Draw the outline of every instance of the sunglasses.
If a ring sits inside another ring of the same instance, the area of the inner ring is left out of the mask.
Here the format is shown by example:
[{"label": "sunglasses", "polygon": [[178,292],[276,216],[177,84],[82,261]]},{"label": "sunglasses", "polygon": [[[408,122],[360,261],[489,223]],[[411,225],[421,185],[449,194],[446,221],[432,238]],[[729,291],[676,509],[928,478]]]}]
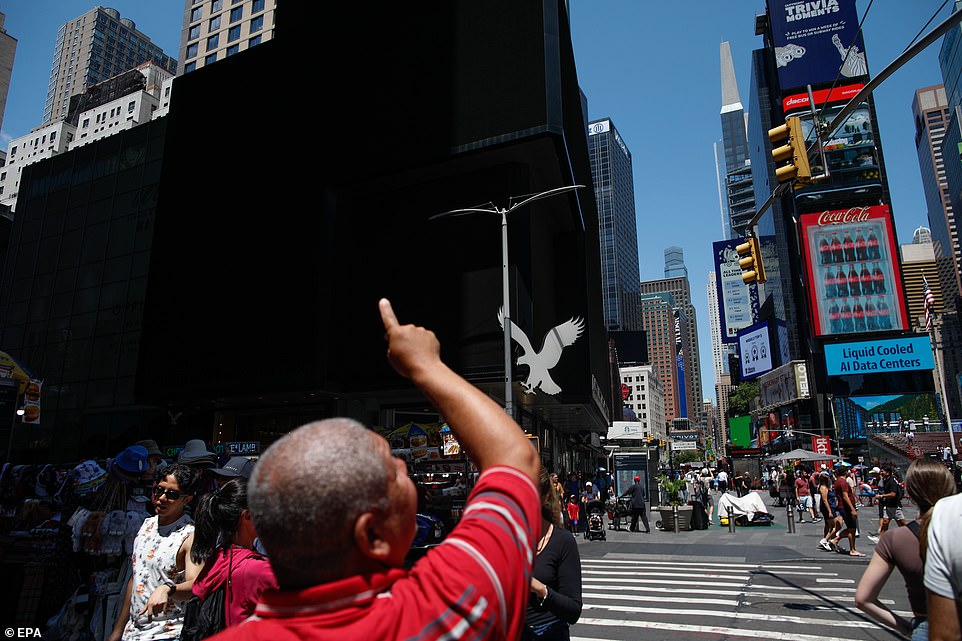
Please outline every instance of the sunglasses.
[{"label": "sunglasses", "polygon": [[175,501],[187,495],[183,492],[176,490],[157,486],[153,488],[153,495],[156,499],[166,495],[168,500]]}]

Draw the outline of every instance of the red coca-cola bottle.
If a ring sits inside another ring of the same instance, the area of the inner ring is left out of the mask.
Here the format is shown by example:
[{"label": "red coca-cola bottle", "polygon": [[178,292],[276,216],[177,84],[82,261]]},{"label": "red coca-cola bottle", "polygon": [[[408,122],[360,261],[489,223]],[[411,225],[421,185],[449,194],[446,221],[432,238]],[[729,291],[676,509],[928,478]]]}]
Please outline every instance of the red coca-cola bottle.
[{"label": "red coca-cola bottle", "polygon": [[839,266],[835,279],[836,289],[836,295],[839,297],[845,297],[849,295],[847,276],[846,276],[843,266]]},{"label": "red coca-cola bottle", "polygon": [[845,230],[842,243],[844,256],[844,260],[848,262],[856,261],[855,246],[849,230]]},{"label": "red coca-cola bottle", "polygon": [[845,333],[852,332],[854,327],[853,320],[853,314],[847,300],[843,297],[840,308],[840,330]]},{"label": "red coca-cola bottle", "polygon": [[859,274],[855,270],[854,264],[850,265],[850,269],[847,276],[849,295],[854,296],[859,296],[861,293]]},{"label": "red coca-cola bottle", "polygon": [[879,328],[884,330],[891,329],[892,325],[891,326],[890,310],[884,299],[884,297],[880,296],[877,306],[877,310],[879,323]]},{"label": "red coca-cola bottle", "polygon": [[867,260],[867,244],[860,227],[856,231],[855,245],[856,259],[859,260]]},{"label": "red coca-cola bottle", "polygon": [[876,260],[881,258],[880,253],[879,241],[873,229],[869,232],[866,244],[866,250],[867,260]]},{"label": "red coca-cola bottle", "polygon": [[837,289],[836,278],[831,268],[827,269],[823,280],[825,296],[826,299],[831,299],[836,297],[837,293]]},{"label": "red coca-cola bottle", "polygon": [[876,306],[867,297],[864,312],[867,330],[871,331],[879,329]]},{"label": "red coca-cola bottle", "polygon": [[885,275],[880,268],[878,263],[875,263],[872,275],[874,293],[878,294],[882,294],[886,293]]},{"label": "red coca-cola bottle", "polygon": [[831,305],[828,310],[829,325],[831,333],[835,334],[841,332],[840,321],[840,312],[839,305],[833,300]]},{"label": "red coca-cola bottle", "polygon": [[822,236],[819,241],[819,245],[820,265],[829,265],[833,263],[832,250],[826,238]]},{"label": "red coca-cola bottle", "polygon": [[863,295],[869,295],[873,293],[874,287],[874,280],[872,274],[868,271],[865,263],[862,263],[862,268],[859,277],[861,289]]},{"label": "red coca-cola bottle", "polygon": [[837,232],[833,231],[831,243],[830,245],[832,253],[832,263],[842,263],[844,260],[844,253],[842,245],[837,236]]},{"label": "red coca-cola bottle", "polygon": [[854,330],[857,332],[861,332],[866,330],[866,323],[864,310],[857,297],[855,297],[852,312],[854,324]]}]

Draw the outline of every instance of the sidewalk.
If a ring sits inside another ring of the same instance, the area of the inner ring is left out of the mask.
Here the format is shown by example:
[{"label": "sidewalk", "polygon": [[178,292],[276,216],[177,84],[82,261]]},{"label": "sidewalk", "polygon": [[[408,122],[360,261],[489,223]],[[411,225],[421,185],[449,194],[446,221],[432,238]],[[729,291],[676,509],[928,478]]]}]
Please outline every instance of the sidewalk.
[{"label": "sidewalk", "polygon": [[580,533],[577,538],[582,556],[594,557],[614,553],[653,555],[669,560],[688,560],[725,558],[750,563],[805,560],[866,565],[875,547],[866,535],[875,532],[878,523],[876,508],[866,508],[860,520],[861,536],[856,539],[856,549],[867,557],[853,557],[825,551],[817,546],[823,532],[823,522],[795,523],[795,533],[788,533],[786,509],[772,507],[767,500],[766,505],[774,518],[771,526],[736,527],[734,533],[730,533],[728,526],[719,526],[718,515],[714,515],[711,526],[705,530],[683,531],[676,533],[657,530],[654,523],[660,519],[657,512],[648,514],[651,527],[651,534],[638,533],[611,529],[605,517],[606,541],[586,541]]}]

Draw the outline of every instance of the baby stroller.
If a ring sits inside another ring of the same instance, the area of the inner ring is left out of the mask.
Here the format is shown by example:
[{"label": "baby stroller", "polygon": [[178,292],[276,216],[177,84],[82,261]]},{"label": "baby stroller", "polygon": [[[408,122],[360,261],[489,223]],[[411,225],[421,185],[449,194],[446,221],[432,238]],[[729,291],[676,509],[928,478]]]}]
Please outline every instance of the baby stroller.
[{"label": "baby stroller", "polygon": [[585,506],[585,511],[587,515],[587,525],[585,535],[585,540],[606,540],[606,532],[604,527],[603,516],[605,512],[605,505],[599,500],[594,500],[588,502]]},{"label": "baby stroller", "polygon": [[607,512],[609,520],[608,528],[620,531],[623,525],[627,526],[629,518],[631,514],[631,504],[632,498],[629,496],[626,497],[614,498],[609,499],[606,503]]}]

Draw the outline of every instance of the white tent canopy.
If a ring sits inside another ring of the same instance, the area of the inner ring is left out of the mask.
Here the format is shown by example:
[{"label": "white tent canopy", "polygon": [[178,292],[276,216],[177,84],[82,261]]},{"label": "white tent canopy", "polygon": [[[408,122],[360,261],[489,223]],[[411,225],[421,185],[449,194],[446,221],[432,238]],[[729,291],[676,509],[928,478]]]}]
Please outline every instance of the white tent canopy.
[{"label": "white tent canopy", "polygon": [[837,456],[829,454],[823,454],[801,449],[797,449],[770,457],[765,460],[779,462],[779,461],[800,460],[808,461],[825,460],[835,460],[841,458]]}]

